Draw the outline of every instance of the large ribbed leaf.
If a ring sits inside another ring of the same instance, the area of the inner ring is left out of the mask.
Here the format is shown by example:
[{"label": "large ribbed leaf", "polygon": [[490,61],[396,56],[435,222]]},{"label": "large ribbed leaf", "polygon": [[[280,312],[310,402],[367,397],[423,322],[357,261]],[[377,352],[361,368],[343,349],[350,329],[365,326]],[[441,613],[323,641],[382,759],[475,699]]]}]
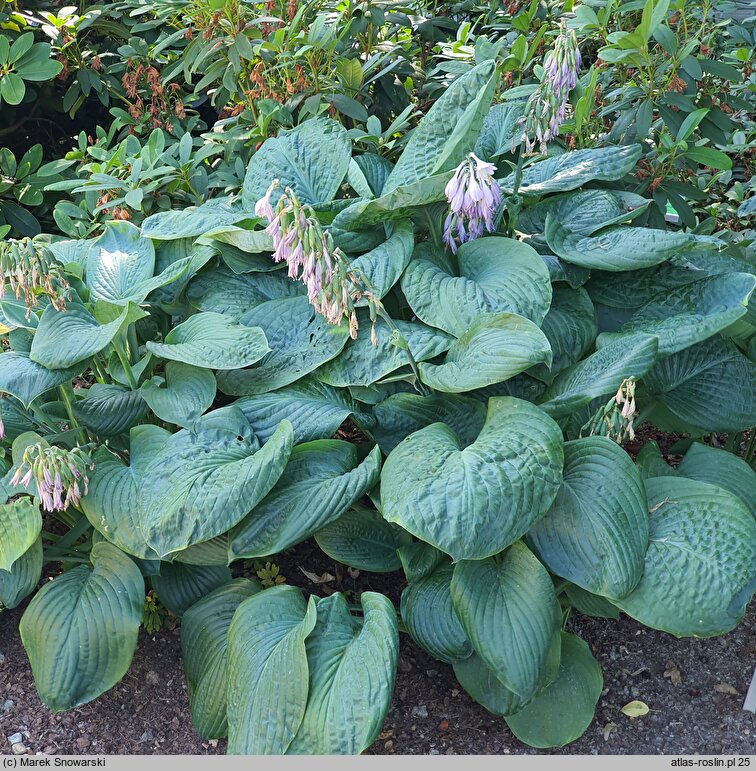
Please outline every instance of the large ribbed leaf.
[{"label": "large ribbed leaf", "polygon": [[401,280],[401,287],[413,311],[423,322],[460,337],[483,313],[510,312],[524,317],[540,325],[550,305],[552,293],[548,270],[545,264],[531,246],[513,239],[498,237],[486,237],[467,242],[460,247],[457,255],[459,276],[452,276],[431,259],[416,258],[410,263]]},{"label": "large ribbed leaf", "polygon": [[351,265],[365,277],[375,296],[382,299],[399,279],[411,259],[414,244],[413,227],[410,220],[400,220],[392,224],[391,234],[384,242],[352,261]]},{"label": "large ribbed leaf", "polygon": [[213,403],[216,393],[216,382],[212,371],[175,361],[167,361],[163,377],[155,376],[141,385],[140,392],[142,398],[157,417],[166,422],[185,427],[192,425]]},{"label": "large ribbed leaf", "polygon": [[694,246],[696,242],[694,234],[620,225],[611,227],[594,235],[588,236],[571,231],[549,213],[546,222],[546,239],[553,252],[566,261],[585,268],[609,271],[625,271],[654,266]]},{"label": "large ribbed leaf", "polygon": [[229,547],[230,559],[260,557],[277,553],[311,536],[328,524],[335,521],[376,484],[380,471],[380,450],[376,446],[363,462],[359,463],[356,446],[344,441],[323,439],[299,445],[294,448],[285,469],[269,494],[251,510],[232,532]]},{"label": "large ribbed leaf", "polygon": [[641,378],[646,374],[656,358],[658,346],[658,338],[651,336],[638,334],[609,344],[590,356],[560,373],[541,397],[541,407],[555,418],[567,415],[598,397],[616,392],[623,380],[630,377]]},{"label": "large ribbed leaf", "polygon": [[207,541],[195,544],[182,551],[178,552],[174,555],[174,561],[178,563],[182,563],[190,565],[219,566],[217,565],[226,566],[228,562],[228,534],[223,534]]},{"label": "large ribbed leaf", "polygon": [[245,213],[242,209],[231,206],[228,198],[216,198],[196,207],[190,207],[180,210],[160,212],[146,218],[142,224],[141,233],[143,237],[161,241],[196,237],[214,228],[230,225],[253,216],[250,212]]},{"label": "large ribbed leaf", "polygon": [[229,754],[261,755],[286,753],[299,729],[305,713],[309,687],[309,668],[304,639],[311,633],[316,622],[314,597],[308,606],[299,590],[290,586],[277,586],[256,594],[243,601],[234,615],[229,628],[227,658]]},{"label": "large ribbed leaf", "polygon": [[181,626],[181,642],[183,663],[187,684],[192,724],[198,736],[208,739],[225,737],[228,731],[226,711],[228,630],[235,612],[240,603],[261,590],[260,583],[243,578],[239,578],[218,588],[190,607],[183,615]]},{"label": "large ribbed leaf", "polygon": [[419,370],[422,381],[433,389],[449,393],[460,393],[504,381],[539,363],[551,364],[552,353],[546,336],[532,321],[512,313],[482,314],[452,345],[441,364],[419,363]]},{"label": "large ribbed leaf", "polygon": [[391,702],[399,648],[396,613],[389,598],[374,592],[363,592],[360,597],[363,613],[362,624],[350,614],[346,599],[340,593],[317,601],[317,622],[305,642],[309,672],[309,690],[306,708],[299,731],[288,749],[288,754],[313,754],[318,755],[359,754],[369,747],[378,735]]},{"label": "large ribbed leaf", "polygon": [[580,360],[592,346],[596,337],[597,329],[595,310],[588,294],[582,287],[574,289],[563,283],[554,285],[551,305],[540,327],[549,341],[552,350],[553,358],[551,369],[547,370],[544,365],[540,365],[532,370],[529,374],[550,383],[557,374]]},{"label": "large ribbed leaf", "polygon": [[388,454],[405,438],[416,431],[433,423],[444,423],[454,431],[463,447],[472,443],[478,435],[485,421],[486,410],[484,402],[469,397],[452,394],[433,394],[426,396],[410,393],[399,393],[393,395],[376,405],[374,412],[377,425],[372,434],[384,453]]},{"label": "large ribbed leaf", "polygon": [[422,648],[435,658],[447,663],[451,664],[469,657],[473,651],[472,646],[454,608],[450,588],[455,566],[446,558],[433,572],[409,583],[402,593],[400,609],[402,619],[412,639]]},{"label": "large ribbed leaf", "polygon": [[[550,157],[531,166],[524,170],[518,191],[519,195],[532,196],[555,192],[559,193],[575,189],[592,180],[612,181],[620,179],[633,170],[642,153],[641,145],[630,146],[598,148],[573,151]],[[505,194],[512,192],[515,175],[513,173],[499,182]]]},{"label": "large ribbed leaf", "polygon": [[756,521],[744,503],[732,493],[711,484],[678,477],[656,477],[645,481],[649,507],[649,543],[643,576],[633,593],[615,602],[619,608],[645,625],[679,636],[709,637],[729,632],[740,621],[756,586]]},{"label": "large ribbed leaf", "polygon": [[222,534],[235,525],[269,493],[285,468],[292,447],[293,431],[289,421],[282,421],[274,435],[261,449],[241,411],[232,406],[207,414],[196,423],[192,430],[184,429],[170,436],[144,472],[141,505],[141,525],[147,542],[162,557]]},{"label": "large ribbed leaf", "polygon": [[30,661],[39,696],[49,709],[55,712],[71,708],[90,701],[115,685],[125,674],[131,662],[141,621],[144,601],[144,583],[140,570],[130,558],[114,546],[105,542],[94,545],[91,554],[93,570],[83,565],[69,570],[43,586],[30,603],[20,621],[20,636]]},{"label": "large ribbed leaf", "polygon": [[488,161],[493,160],[496,156],[511,152],[515,136],[522,133],[522,127],[518,125],[520,119],[524,114],[525,102],[512,102],[495,104],[491,107],[486,116],[475,144],[474,151],[477,156]]},{"label": "large ribbed leaf", "polygon": [[384,517],[451,555],[455,559],[481,559],[496,554],[523,535],[553,502],[562,478],[563,453],[561,430],[539,407],[512,397],[498,397],[489,399],[486,421],[476,440],[463,450],[453,430],[441,423],[434,423],[408,436],[389,454],[381,478],[381,506]]},{"label": "large ribbed leaf", "polygon": [[[244,315],[240,320],[244,325],[263,328],[271,351],[255,366],[247,369],[225,373],[218,377],[219,390],[231,395],[243,395],[264,393],[290,384],[311,372],[340,353],[349,338],[347,324],[331,325],[308,303],[306,296],[265,302]],[[363,334],[369,334],[369,330],[363,330]]]},{"label": "large ribbed leaf", "polygon": [[31,360],[28,354],[12,351],[0,352],[0,391],[10,394],[18,399],[27,407],[39,396],[54,388],[67,382],[80,373],[83,367],[74,367],[67,369],[50,369]]},{"label": "large ribbed leaf", "polygon": [[161,562],[159,573],[151,577],[152,586],[162,603],[176,616],[181,617],[187,609],[216,589],[231,581],[231,573],[227,565],[189,565],[191,564]]},{"label": "large ribbed leaf", "polygon": [[397,188],[454,168],[472,148],[489,109],[498,78],[498,74],[494,62],[489,60],[481,63],[457,79],[432,106],[414,131],[383,187],[382,194],[387,194]]},{"label": "large ribbed leaf", "polygon": [[529,704],[516,714],[505,718],[509,728],[519,740],[534,747],[561,747],[580,737],[592,722],[596,705],[603,689],[603,678],[600,666],[593,656],[587,644],[574,634],[562,633],[561,658],[558,677]]},{"label": "large ribbed leaf", "polygon": [[527,701],[506,687],[499,681],[491,668],[486,665],[482,658],[473,652],[469,657],[453,663],[454,673],[459,683],[471,698],[493,714],[501,716],[514,714],[522,708]]},{"label": "large ribbed leaf", "polygon": [[637,454],[635,460],[643,480],[653,477],[662,476],[674,476],[678,472],[670,466],[665,460],[657,443],[653,440],[646,443]]},{"label": "large ribbed leaf", "polygon": [[172,328],[165,337],[163,343],[148,341],[146,347],[154,354],[163,358],[199,367],[221,370],[237,369],[255,363],[264,357],[269,350],[265,335],[260,328],[250,325],[241,325],[225,315],[213,312],[201,312],[190,317],[185,321]]},{"label": "large ribbed leaf", "polygon": [[646,497],[639,471],[625,451],[613,441],[605,437],[588,437],[565,443],[564,447],[565,461],[563,482],[551,508],[530,530],[528,536],[539,558],[552,572],[596,594],[613,598],[626,596],[640,582],[648,540],[648,522]]},{"label": "large ribbed leaf", "polygon": [[143,527],[140,512],[144,474],[152,461],[159,453],[171,436],[169,432],[155,425],[141,425],[133,428],[130,433],[129,466],[124,465],[119,458],[104,447],[100,447],[94,455],[94,469],[90,475],[89,490],[82,500],[82,509],[92,525],[111,542],[130,554],[145,560],[157,559],[159,555],[148,543]]},{"label": "large ribbed leaf", "polygon": [[251,210],[257,201],[264,196],[273,179],[279,180],[281,188],[274,193],[271,200],[275,204],[284,188],[290,187],[302,203],[309,204],[327,203],[333,199],[347,172],[351,155],[351,141],[347,132],[340,123],[325,117],[306,121],[292,130],[280,132],[277,137],[267,139],[253,155],[247,167],[242,190],[242,204]]},{"label": "large ribbed leaf", "polygon": [[572,606],[582,614],[592,617],[619,619],[619,611],[617,607],[607,599],[601,596],[593,594],[573,584],[568,584],[565,588],[565,593]]},{"label": "large ribbed leaf", "polygon": [[690,447],[677,468],[677,472],[688,478],[716,485],[738,496],[756,517],[756,472],[741,458],[728,451],[696,442]]},{"label": "large ribbed leaf", "polygon": [[11,571],[0,570],[0,612],[5,608],[11,609],[17,607],[35,588],[40,580],[43,563],[43,551],[42,542],[40,536],[29,549],[14,562]]},{"label": "large ribbed leaf", "polygon": [[597,341],[600,346],[628,334],[643,333],[659,336],[659,355],[672,354],[704,340],[725,329],[746,314],[748,301],[756,284],[756,276],[745,273],[730,273],[706,278],[659,295],[634,313],[629,320],[622,325],[617,333],[602,333]]},{"label": "large ribbed leaf", "polygon": [[703,431],[744,430],[756,424],[756,390],[752,387],[756,378],[756,363],[742,354],[734,344],[717,336],[665,358],[653,366],[643,380],[647,392],[656,399],[678,420]]},{"label": "large ribbed leaf", "polygon": [[190,304],[199,310],[220,313],[238,319],[254,307],[270,300],[302,295],[302,284],[292,280],[283,270],[267,273],[253,273],[237,275],[228,268],[221,266],[201,273],[190,281],[187,289],[186,296]]},{"label": "large ribbed leaf", "polygon": [[58,311],[51,305],[47,306],[41,317],[39,326],[35,334],[30,353],[31,360],[51,369],[65,369],[101,351],[110,343],[121,328],[128,320],[136,320],[129,305],[118,309],[118,315],[106,323],[101,323],[80,303],[70,302],[63,311]]},{"label": "large ribbed leaf", "polygon": [[545,671],[552,643],[561,623],[561,612],[549,573],[522,542],[517,541],[502,554],[484,560],[462,561],[455,566],[451,587],[452,602],[463,627],[475,650],[502,684],[527,701],[535,694]]},{"label": "large ribbed leaf", "polygon": [[255,434],[263,443],[267,441],[281,420],[288,419],[294,427],[294,443],[298,444],[318,439],[331,438],[344,421],[351,416],[361,425],[372,426],[373,420],[369,414],[360,412],[360,408],[345,390],[338,390],[309,376],[278,390],[237,399],[233,404],[241,410],[250,423]]},{"label": "large ribbed leaf", "polygon": [[343,514],[340,518],[324,527],[315,534],[315,539],[322,551],[335,560],[359,570],[371,572],[392,572],[402,567],[396,550],[412,541],[411,536],[399,527],[387,521],[376,511],[359,505]]},{"label": "large ribbed leaf", "polygon": [[74,402],[73,411],[79,423],[98,436],[111,437],[124,433],[141,420],[148,413],[148,406],[139,391],[134,391],[112,384],[95,383],[86,390],[84,398]]},{"label": "large ribbed leaf", "polygon": [[[380,318],[375,326],[375,337],[378,345],[374,345],[368,332],[370,325],[369,314],[361,312],[358,316],[363,333],[353,340],[348,341],[343,351],[336,357],[319,368],[315,374],[320,381],[336,387],[359,386],[369,386],[396,371],[409,366],[410,360],[406,352],[394,343],[394,332]],[[429,360],[447,351],[453,342],[452,338],[437,329],[418,322],[394,321],[394,325],[406,342],[416,362]]]},{"label": "large ribbed leaf", "polygon": [[40,535],[42,524],[42,520],[39,508],[31,498],[25,496],[8,503],[0,504],[0,571],[11,571],[15,562],[30,549]]}]

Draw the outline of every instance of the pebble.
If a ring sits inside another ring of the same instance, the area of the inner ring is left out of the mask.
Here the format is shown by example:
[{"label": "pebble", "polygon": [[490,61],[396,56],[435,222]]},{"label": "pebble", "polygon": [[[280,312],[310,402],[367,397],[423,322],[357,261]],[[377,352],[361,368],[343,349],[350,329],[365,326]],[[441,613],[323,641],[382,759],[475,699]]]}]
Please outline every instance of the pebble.
[{"label": "pebble", "polygon": [[158,685],[160,681],[159,675],[151,670],[146,673],[145,679],[148,684],[154,686]]},{"label": "pebble", "polygon": [[76,747],[82,751],[87,749],[90,745],[90,740],[84,737],[80,737],[75,740]]},{"label": "pebble", "polygon": [[19,742],[12,745],[12,750],[14,754],[18,755],[22,755],[27,753],[27,747],[22,743]]},{"label": "pebble", "polygon": [[21,733],[17,732],[7,737],[8,741],[11,745],[19,743],[23,741],[23,737]]},{"label": "pebble", "polygon": [[0,704],[0,711],[8,712],[14,707],[14,703],[11,699],[7,699]]},{"label": "pebble", "polygon": [[412,708],[411,712],[412,716],[423,718],[428,718],[428,710],[426,705],[419,705]]},{"label": "pebble", "polygon": [[140,738],[140,742],[147,743],[153,741],[154,737],[153,732],[148,730],[143,733]]},{"label": "pebble", "polygon": [[1,651],[0,653],[0,665],[2,665],[5,661],[5,656]]}]

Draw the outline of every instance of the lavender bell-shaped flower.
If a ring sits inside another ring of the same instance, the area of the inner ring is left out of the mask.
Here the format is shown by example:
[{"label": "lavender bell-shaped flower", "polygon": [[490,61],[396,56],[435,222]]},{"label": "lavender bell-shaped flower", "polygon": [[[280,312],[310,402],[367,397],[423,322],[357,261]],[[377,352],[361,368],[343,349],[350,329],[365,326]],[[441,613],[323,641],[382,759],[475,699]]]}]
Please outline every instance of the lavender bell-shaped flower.
[{"label": "lavender bell-shaped flower", "polygon": [[446,197],[449,203],[449,211],[444,224],[443,240],[455,254],[458,244],[477,238],[485,232],[491,232],[495,229],[493,218],[501,199],[501,192],[498,184],[493,176],[496,170],[496,165],[480,160],[474,153],[470,153],[467,158],[460,163],[445,189]]}]

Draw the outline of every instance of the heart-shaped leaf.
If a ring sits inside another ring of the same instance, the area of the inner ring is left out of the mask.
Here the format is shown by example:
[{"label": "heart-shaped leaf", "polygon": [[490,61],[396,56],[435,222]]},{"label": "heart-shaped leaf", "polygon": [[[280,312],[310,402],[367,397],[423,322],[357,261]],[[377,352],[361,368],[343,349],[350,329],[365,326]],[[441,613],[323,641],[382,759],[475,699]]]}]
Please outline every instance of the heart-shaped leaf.
[{"label": "heart-shaped leaf", "polygon": [[74,415],[81,424],[93,433],[105,437],[113,437],[127,431],[144,417],[148,411],[148,406],[139,391],[134,391],[112,384],[93,383],[85,393],[85,397],[75,402],[73,406]]},{"label": "heart-shaped leaf", "polygon": [[141,234],[144,238],[161,241],[168,240],[174,240],[199,236],[213,229],[229,225],[254,216],[250,211],[246,212],[229,204],[229,198],[216,198],[196,207],[188,207],[182,210],[159,212],[146,218],[142,224]]},{"label": "heart-shaped leaf", "polygon": [[232,577],[229,568],[225,565],[202,566],[179,563],[161,562],[159,573],[151,578],[152,586],[163,605],[174,614],[180,618],[191,607],[214,590],[229,583]]},{"label": "heart-shaped leaf", "polygon": [[216,382],[212,371],[175,361],[167,361],[165,369],[164,377],[154,377],[141,385],[140,392],[142,398],[157,417],[167,422],[185,427],[192,425],[213,403],[216,393]]},{"label": "heart-shaped leaf", "polygon": [[42,528],[42,520],[39,508],[30,497],[21,497],[9,503],[0,504],[0,571],[10,572],[15,564],[33,545],[39,536]]},{"label": "heart-shaped leaf", "polygon": [[41,577],[43,562],[43,550],[41,536],[32,545],[29,549],[14,562],[11,571],[0,570],[0,612],[5,608],[12,609],[18,606],[37,586]]},{"label": "heart-shaped leaf", "polygon": [[410,220],[400,220],[392,224],[391,234],[384,242],[352,261],[352,268],[364,276],[376,297],[383,298],[399,279],[411,259],[414,244],[413,227]]}]

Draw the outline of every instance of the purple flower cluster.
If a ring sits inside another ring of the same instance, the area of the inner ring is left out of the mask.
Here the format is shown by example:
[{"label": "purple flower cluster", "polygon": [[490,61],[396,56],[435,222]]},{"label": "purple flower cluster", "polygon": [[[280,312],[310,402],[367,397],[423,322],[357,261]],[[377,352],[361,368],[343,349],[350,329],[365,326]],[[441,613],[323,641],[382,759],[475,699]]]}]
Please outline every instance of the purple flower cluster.
[{"label": "purple flower cluster", "polygon": [[263,198],[256,203],[255,212],[257,216],[269,220],[266,232],[272,236],[274,249],[273,259],[277,262],[287,262],[289,278],[302,281],[306,285],[308,299],[315,309],[331,324],[338,324],[344,319],[348,320],[351,338],[356,338],[358,329],[356,303],[365,296],[370,301],[371,293],[365,285],[364,279],[357,275],[339,249],[334,247],[331,235],[323,230],[312,209],[301,204],[292,190],[287,187],[281,195],[274,209],[271,203],[271,197],[280,184],[278,180],[274,180]]},{"label": "purple flower cluster", "polygon": [[45,511],[63,510],[71,506],[78,506],[82,495],[88,493],[88,478],[86,472],[87,468],[93,468],[91,461],[84,451],[77,447],[70,451],[56,446],[45,446],[40,442],[26,448],[21,461],[11,481],[11,485],[19,485],[28,489],[32,481],[36,482],[38,494]]},{"label": "purple flower cluster", "polygon": [[554,137],[558,135],[559,129],[566,116],[569,93],[575,87],[579,70],[582,62],[574,31],[568,30],[562,25],[554,44],[554,48],[547,54],[544,64],[544,75],[538,90],[532,94],[526,107],[524,131],[520,140],[525,146],[526,153],[531,155],[537,143],[542,154],[546,154],[546,144]]},{"label": "purple flower cluster", "polygon": [[500,188],[493,176],[496,170],[496,165],[480,160],[473,152],[457,166],[453,176],[446,186],[445,192],[449,205],[449,211],[444,224],[443,240],[455,254],[457,250],[457,245],[477,238],[485,232],[492,232],[494,228],[493,218],[501,199]]}]

